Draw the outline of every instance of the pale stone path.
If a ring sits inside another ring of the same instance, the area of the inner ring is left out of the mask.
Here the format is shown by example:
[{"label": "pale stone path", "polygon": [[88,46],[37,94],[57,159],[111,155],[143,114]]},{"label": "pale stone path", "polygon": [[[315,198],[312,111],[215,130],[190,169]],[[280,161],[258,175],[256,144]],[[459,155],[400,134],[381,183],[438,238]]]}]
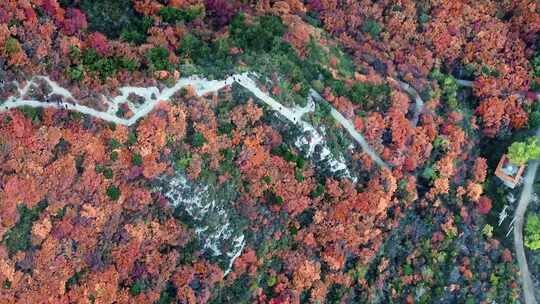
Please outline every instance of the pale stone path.
[{"label": "pale stone path", "polygon": [[[201,96],[218,91],[236,82],[253,94],[273,110],[279,113],[292,123],[299,125],[303,132],[309,134],[300,138],[296,145],[308,145],[308,156],[313,153],[317,144],[322,147],[320,155],[322,159],[328,160],[332,171],[345,170],[347,176],[354,179],[347,166],[343,160],[333,155],[326,144],[323,136],[309,123],[303,119],[304,115],[315,110],[314,98],[323,98],[312,90],[308,100],[308,105],[303,108],[291,108],[285,107],[259,88],[256,83],[249,75],[256,76],[255,74],[244,73],[238,75],[234,75],[224,80],[209,80],[197,77],[182,78],[177,81],[174,86],[160,90],[156,87],[123,87],[119,89],[121,95],[111,98],[104,96],[100,96],[107,107],[107,111],[99,111],[90,107],[79,104],[68,90],[60,86],[46,76],[35,76],[22,87],[16,82],[18,96],[12,96],[2,103],[0,101],[0,113],[13,109],[21,107],[65,109],[85,114],[105,121],[127,126],[131,126],[150,113],[159,102],[168,101],[183,88],[191,86],[197,95]],[[331,107],[331,114],[344,128],[368,155],[382,168],[390,168],[369,145],[361,134],[356,131],[352,123],[333,107]],[[231,259],[225,274],[231,270],[234,260],[240,255],[245,243],[244,236],[240,235],[235,238],[235,250],[228,254]],[[43,100],[36,100],[29,97],[34,89],[38,89],[44,82],[48,87]],[[129,119],[118,117],[116,112],[124,102],[134,114]],[[133,93],[144,101],[139,106],[133,103],[127,98]]]},{"label": "pale stone path", "polygon": [[[61,108],[82,113],[106,121],[128,126],[132,125],[145,116],[149,114],[160,101],[169,101],[172,96],[183,88],[192,86],[199,97],[209,93],[216,92],[236,82],[249,91],[273,110],[281,114],[288,120],[300,126],[302,130],[310,134],[310,138],[305,143],[309,145],[308,155],[312,153],[315,146],[322,143],[323,147],[321,154],[323,158],[330,155],[330,151],[324,144],[324,138],[312,125],[302,119],[303,115],[313,109],[301,108],[288,108],[282,105],[260,89],[250,75],[257,76],[251,73],[244,73],[231,76],[223,80],[209,80],[195,76],[179,79],[174,86],[160,90],[156,87],[133,87],[129,86],[120,88],[121,95],[111,98],[101,96],[108,108],[107,111],[100,111],[74,102],[74,98],[70,92],[45,76],[36,76],[26,83],[22,88],[17,84],[19,96],[12,96],[0,106],[0,113],[8,110],[25,106],[37,108]],[[339,122],[370,157],[380,166],[384,168],[390,168],[368,144],[362,135],[355,130],[351,122],[342,116],[333,106],[331,115]],[[63,100],[56,102],[45,101],[25,98],[33,86],[38,86],[38,79],[50,85],[51,91],[45,97],[61,96]],[[134,115],[127,119],[115,115],[121,103],[127,103],[129,108]],[[347,170],[346,166],[341,160],[332,160],[330,163],[333,170]],[[127,100],[131,93],[144,99],[143,105],[138,106]],[[308,104],[312,103],[311,98]]]}]

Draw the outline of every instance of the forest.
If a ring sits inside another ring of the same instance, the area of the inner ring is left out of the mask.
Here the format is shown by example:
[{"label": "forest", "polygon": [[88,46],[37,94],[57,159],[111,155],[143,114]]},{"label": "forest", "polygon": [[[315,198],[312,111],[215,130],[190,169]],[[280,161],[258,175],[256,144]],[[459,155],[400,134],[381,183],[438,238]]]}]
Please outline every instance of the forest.
[{"label": "forest", "polygon": [[540,178],[535,176],[540,156],[540,39],[540,3],[534,0],[466,1],[422,0],[6,0],[0,2],[0,303],[271,303],[536,303],[540,298]]}]

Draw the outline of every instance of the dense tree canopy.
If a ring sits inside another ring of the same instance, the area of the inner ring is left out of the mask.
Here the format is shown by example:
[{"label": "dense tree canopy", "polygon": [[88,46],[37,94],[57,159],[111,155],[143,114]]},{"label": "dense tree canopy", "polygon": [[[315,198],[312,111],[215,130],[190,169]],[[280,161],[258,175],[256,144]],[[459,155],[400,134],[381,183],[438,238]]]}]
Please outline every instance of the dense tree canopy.
[{"label": "dense tree canopy", "polygon": [[[496,214],[507,204],[508,190],[491,175],[507,143],[514,142],[508,149],[509,158],[518,165],[539,157],[537,142],[523,139],[539,114],[534,102],[540,82],[537,36],[540,26],[539,6],[535,1],[431,1],[311,0],[307,1],[145,0],[122,1],[10,0],[0,2],[0,108],[9,97],[55,102],[59,99],[46,84],[32,86],[20,97],[16,83],[23,87],[33,75],[46,75],[73,96],[65,101],[128,120],[142,104],[143,97],[133,94],[111,111],[104,99],[122,94],[122,87],[155,87],[162,91],[173,86],[180,77],[198,75],[218,80],[243,71],[257,72],[256,85],[286,108],[305,112],[301,119],[321,135],[320,141],[311,152],[309,143],[320,139],[279,115],[237,84],[199,98],[194,87],[186,87],[167,100],[158,100],[152,90],[153,110],[129,128],[64,109],[21,107],[0,113],[0,303],[445,303],[514,303],[519,297],[516,266]],[[335,110],[343,115],[389,168],[381,168],[332,116]],[[533,215],[527,218],[525,244],[532,249],[538,249],[538,218]],[[182,200],[164,190],[174,180],[182,183],[171,188],[195,190],[208,196],[208,203],[196,196]],[[235,255],[233,242],[218,243],[215,239],[231,239],[235,232],[243,235],[241,250]],[[344,164],[342,170],[334,170],[335,163]]]}]

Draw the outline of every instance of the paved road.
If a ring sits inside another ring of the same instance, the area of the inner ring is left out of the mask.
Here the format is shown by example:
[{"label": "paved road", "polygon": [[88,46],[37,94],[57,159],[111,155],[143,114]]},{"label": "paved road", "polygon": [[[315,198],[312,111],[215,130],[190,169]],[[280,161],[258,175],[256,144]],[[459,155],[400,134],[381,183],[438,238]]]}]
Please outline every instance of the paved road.
[{"label": "paved road", "polygon": [[[523,294],[526,304],[537,304],[534,291],[534,287],[527,263],[523,242],[523,234],[524,216],[532,197],[534,180],[539,166],[539,160],[536,160],[529,163],[525,174],[523,186],[517,208],[514,215],[514,245],[520,271],[523,290]],[[456,79],[459,86],[472,87],[474,86],[474,82],[466,80]],[[540,127],[536,132],[536,136],[540,141]],[[540,93],[536,93],[536,97],[540,99]],[[523,95],[522,93],[518,93],[518,95]]]},{"label": "paved road", "polygon": [[[369,144],[365,139],[355,128],[352,122],[346,118],[329,103],[330,102],[324,101],[329,105],[331,109],[331,114],[334,119],[340,123],[356,142],[360,145],[363,150],[376,164],[382,168],[387,169],[391,168]],[[324,98],[314,90],[311,90],[311,93],[314,98],[320,100],[324,100]]]},{"label": "paved road", "polygon": [[[524,216],[533,194],[533,186],[537,170],[539,166],[539,160],[529,162],[524,179],[524,183],[516,211],[514,216],[515,220],[514,225],[514,244],[522,281],[523,293],[526,304],[537,304],[534,292],[534,287],[528,267],[523,242],[523,232]],[[540,140],[540,127],[535,134]]]},{"label": "paved road", "polygon": [[397,80],[390,78],[392,80],[396,81],[402,90],[406,91],[406,92],[414,98],[415,102],[415,110],[414,115],[411,121],[412,126],[415,127],[417,126],[421,112],[422,112],[424,106],[424,102],[416,90],[411,86],[403,81]]}]

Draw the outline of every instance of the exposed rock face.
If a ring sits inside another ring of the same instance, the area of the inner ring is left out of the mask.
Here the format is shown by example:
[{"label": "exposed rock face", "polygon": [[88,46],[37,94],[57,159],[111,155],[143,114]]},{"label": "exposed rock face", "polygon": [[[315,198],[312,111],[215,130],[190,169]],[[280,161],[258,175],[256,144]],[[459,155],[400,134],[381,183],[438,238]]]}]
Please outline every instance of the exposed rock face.
[{"label": "exposed rock face", "polygon": [[161,188],[162,193],[176,209],[177,213],[186,218],[187,222],[192,226],[204,252],[217,260],[220,265],[225,268],[225,275],[229,272],[235,259],[240,255],[245,243],[244,236],[232,211],[233,209],[231,205],[236,196],[236,192],[226,185],[218,189],[210,185],[202,185],[195,182],[188,181],[186,177],[183,173],[178,173],[170,178],[166,176],[161,178],[162,183]]}]

